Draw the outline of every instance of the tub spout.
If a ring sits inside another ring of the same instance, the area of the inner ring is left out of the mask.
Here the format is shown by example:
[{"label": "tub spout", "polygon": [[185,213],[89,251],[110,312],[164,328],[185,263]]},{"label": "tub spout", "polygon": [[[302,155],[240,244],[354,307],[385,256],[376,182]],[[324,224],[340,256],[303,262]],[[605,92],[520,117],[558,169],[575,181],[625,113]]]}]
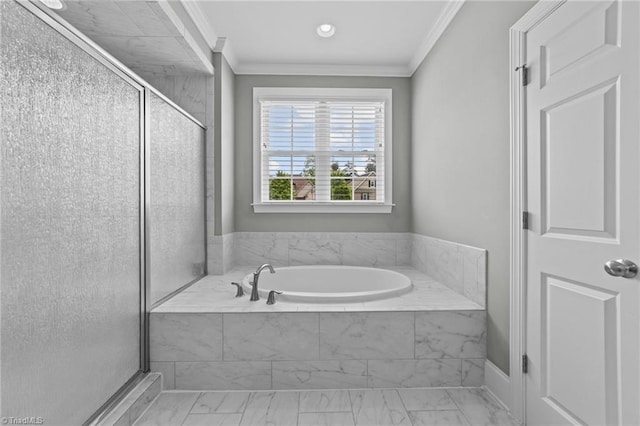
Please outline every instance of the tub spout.
[{"label": "tub spout", "polygon": [[271,273],[275,273],[274,268],[269,264],[264,264],[259,267],[253,275],[253,281],[251,282],[252,290],[250,298],[250,301],[255,301],[259,300],[258,287],[258,283],[260,274],[264,269],[268,268]]}]

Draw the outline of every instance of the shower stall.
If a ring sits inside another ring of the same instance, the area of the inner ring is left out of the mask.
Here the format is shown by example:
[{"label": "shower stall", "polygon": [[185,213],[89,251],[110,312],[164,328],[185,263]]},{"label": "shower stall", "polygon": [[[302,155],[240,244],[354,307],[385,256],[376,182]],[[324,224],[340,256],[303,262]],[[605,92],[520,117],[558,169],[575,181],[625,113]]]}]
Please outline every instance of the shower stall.
[{"label": "shower stall", "polygon": [[0,187],[0,373],[1,383],[0,416],[8,418],[34,417],[48,424],[87,424],[138,382],[148,369],[148,312],[155,305],[206,274],[205,165],[205,127],[37,1],[0,1],[1,180]]}]

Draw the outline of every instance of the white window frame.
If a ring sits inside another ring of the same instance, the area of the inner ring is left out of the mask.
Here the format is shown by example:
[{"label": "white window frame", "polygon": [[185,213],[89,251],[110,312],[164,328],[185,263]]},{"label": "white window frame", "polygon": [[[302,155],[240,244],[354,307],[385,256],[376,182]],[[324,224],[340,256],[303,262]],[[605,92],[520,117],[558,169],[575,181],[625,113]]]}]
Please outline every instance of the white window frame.
[{"label": "white window frame", "polygon": [[[252,205],[255,213],[379,213],[390,214],[394,205],[392,201],[392,116],[392,89],[346,88],[299,88],[277,87],[254,87],[253,92],[253,201]],[[280,201],[276,202],[261,201],[261,179],[262,157],[260,128],[261,108],[259,103],[263,100],[310,100],[316,100],[320,99],[352,101],[356,100],[367,101],[385,101],[384,189],[385,194],[383,203],[371,203],[359,201],[322,202],[323,201],[287,202]]]}]

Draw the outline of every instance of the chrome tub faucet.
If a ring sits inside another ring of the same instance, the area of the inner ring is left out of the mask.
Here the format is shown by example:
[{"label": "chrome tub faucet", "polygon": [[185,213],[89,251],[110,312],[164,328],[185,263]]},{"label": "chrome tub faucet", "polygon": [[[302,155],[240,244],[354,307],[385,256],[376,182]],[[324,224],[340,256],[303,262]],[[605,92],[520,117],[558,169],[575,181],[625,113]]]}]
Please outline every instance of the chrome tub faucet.
[{"label": "chrome tub faucet", "polygon": [[274,290],[270,290],[268,294],[267,302],[265,302],[269,305],[272,305],[276,303],[276,294],[280,295],[282,292]]},{"label": "chrome tub faucet", "polygon": [[241,285],[242,284],[240,284],[236,282],[232,282],[231,285],[235,285],[237,287],[236,298],[245,296],[244,295],[244,291]]},{"label": "chrome tub faucet", "polygon": [[250,299],[250,301],[255,301],[259,300],[258,287],[258,283],[260,274],[264,269],[268,268],[272,274],[276,272],[275,271],[271,264],[264,264],[259,267],[253,275],[253,282],[251,283],[252,289]]}]

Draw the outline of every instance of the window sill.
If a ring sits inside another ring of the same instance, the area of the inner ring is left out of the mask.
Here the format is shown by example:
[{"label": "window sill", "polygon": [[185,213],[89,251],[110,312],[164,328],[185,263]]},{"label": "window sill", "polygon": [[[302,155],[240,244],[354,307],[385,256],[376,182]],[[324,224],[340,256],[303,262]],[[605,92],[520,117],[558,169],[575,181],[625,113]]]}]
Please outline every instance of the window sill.
[{"label": "window sill", "polygon": [[367,214],[373,213],[376,214],[391,214],[394,204],[373,204],[367,205],[359,203],[346,203],[342,204],[320,203],[299,203],[257,203],[252,205],[255,213],[344,213]]}]

